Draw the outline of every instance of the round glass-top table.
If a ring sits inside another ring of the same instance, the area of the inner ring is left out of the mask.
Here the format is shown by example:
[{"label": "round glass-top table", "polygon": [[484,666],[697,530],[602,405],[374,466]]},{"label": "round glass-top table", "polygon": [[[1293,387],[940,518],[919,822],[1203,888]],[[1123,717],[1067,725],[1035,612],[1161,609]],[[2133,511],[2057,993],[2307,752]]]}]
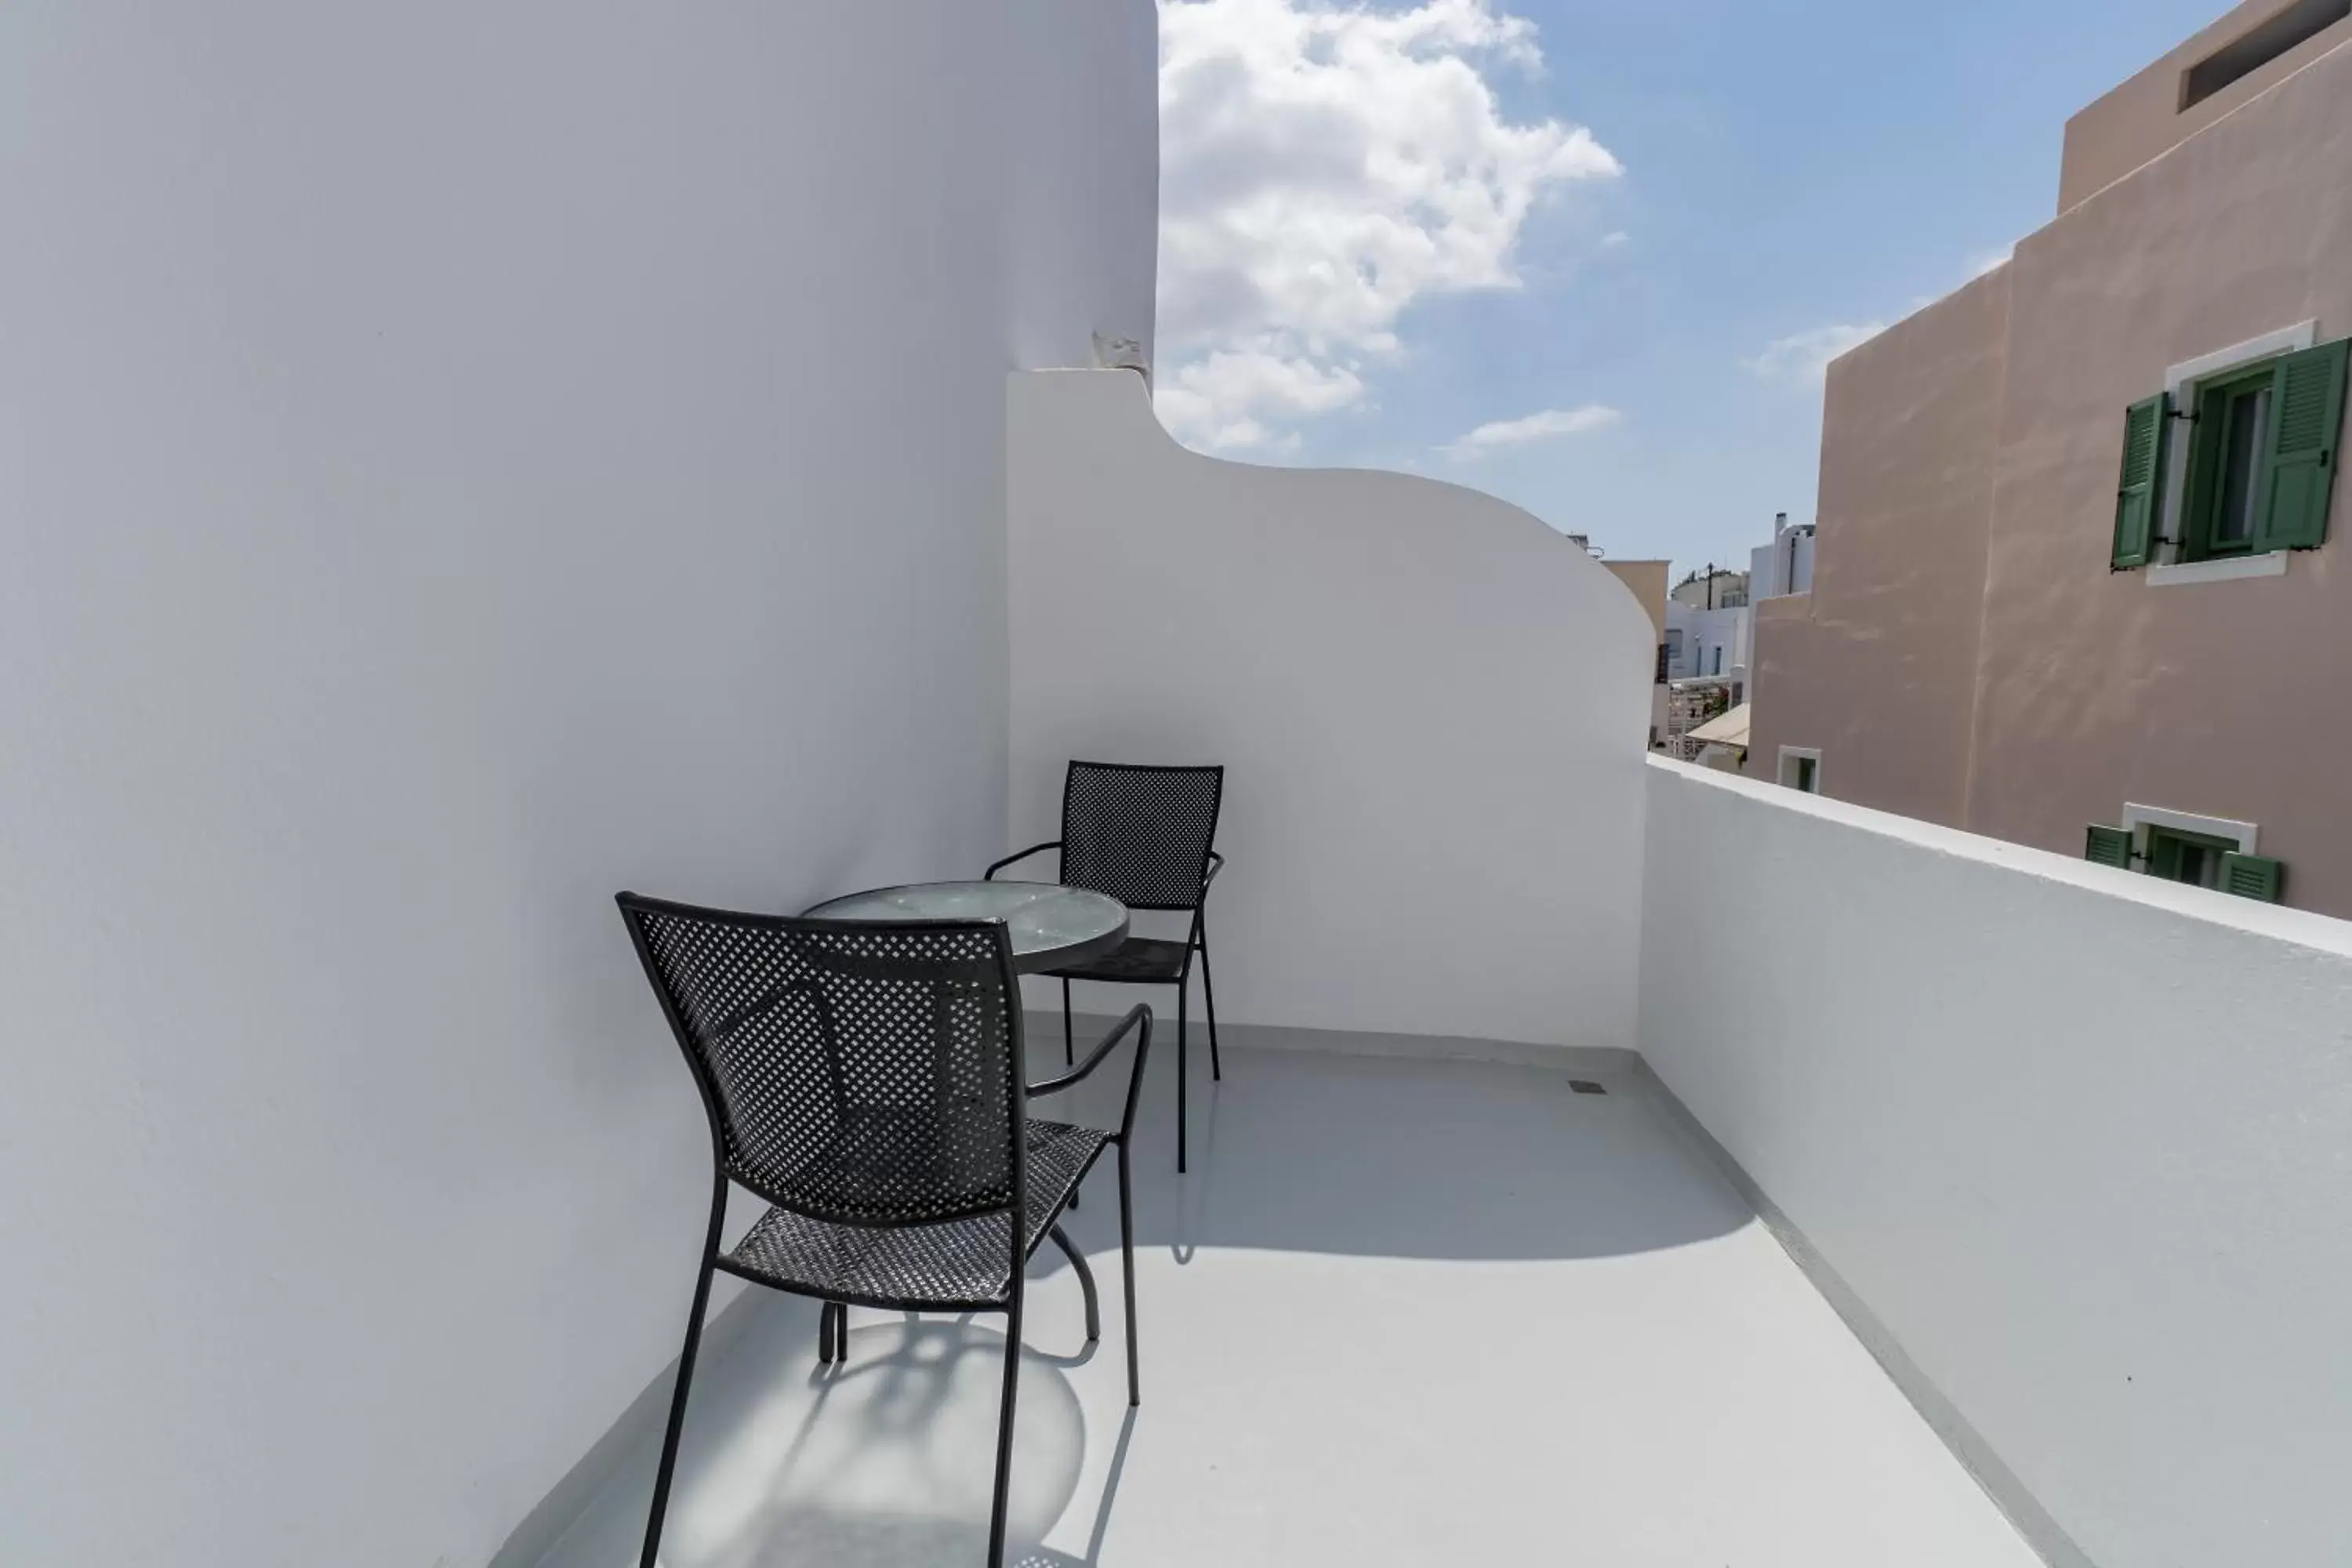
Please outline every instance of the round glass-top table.
[{"label": "round glass-top table", "polygon": [[1013,881],[967,881],[919,884],[875,889],[831,900],[803,910],[805,917],[828,920],[902,921],[1001,920],[1008,926],[1018,972],[1037,973],[1081,964],[1115,951],[1126,939],[1129,923],[1127,907],[1107,895],[1055,884]]}]

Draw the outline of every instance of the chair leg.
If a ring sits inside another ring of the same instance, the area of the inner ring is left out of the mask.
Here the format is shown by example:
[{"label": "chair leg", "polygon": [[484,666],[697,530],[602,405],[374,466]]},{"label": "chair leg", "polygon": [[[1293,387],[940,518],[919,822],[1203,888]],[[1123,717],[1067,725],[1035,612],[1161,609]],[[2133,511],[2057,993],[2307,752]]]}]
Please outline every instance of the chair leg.
[{"label": "chair leg", "polygon": [[659,1545],[673,1479],[693,1371],[698,1353],[713,1268],[708,1249],[698,1280],[684,1343],[642,1552],[640,1568],[656,1568]]},{"label": "chair leg", "polygon": [[1205,1007],[1213,1065],[1213,1081],[1222,1081],[1222,1070],[1213,1000],[1213,988],[1203,926],[1199,950],[1203,982]]},{"label": "chair leg", "polygon": [[1126,1332],[1130,1407],[1139,1405],[1139,1356],[1136,1329],[1136,1291],[1129,1150],[1124,1137],[1118,1142],[1118,1179],[1120,1200],[1121,1238],[1126,1308]]},{"label": "chair leg", "polygon": [[1086,1258],[1074,1245],[1059,1223],[1055,1223],[1048,1232],[1072,1265],[1082,1287],[1085,1311],[1087,1341],[1090,1343],[1099,1341],[1100,1331],[1097,1292],[1096,1283]]},{"label": "chair leg", "polygon": [[[1061,982],[1064,1000],[1065,1022],[1066,1066],[1075,1066],[1072,1007],[1070,981],[1065,977]],[[1078,1195],[1074,1190],[1069,1201],[1069,1206],[1074,1209],[1079,1206]]]},{"label": "chair leg", "polygon": [[1188,1152],[1187,1100],[1188,1064],[1186,1012],[1189,986],[1179,979],[1179,1013],[1177,1073],[1179,1150],[1177,1166],[1180,1174],[1186,1173]]},{"label": "chair leg", "polygon": [[997,1568],[1003,1563],[1006,1533],[1013,1441],[1016,1409],[1023,1312],[1022,1265],[1016,1255],[1006,1330],[1007,1340],[988,1558],[989,1568]]},{"label": "chair leg", "polygon": [[844,1303],[828,1301],[824,1303],[820,1320],[819,1342],[819,1358],[821,1363],[846,1362],[846,1309]]}]

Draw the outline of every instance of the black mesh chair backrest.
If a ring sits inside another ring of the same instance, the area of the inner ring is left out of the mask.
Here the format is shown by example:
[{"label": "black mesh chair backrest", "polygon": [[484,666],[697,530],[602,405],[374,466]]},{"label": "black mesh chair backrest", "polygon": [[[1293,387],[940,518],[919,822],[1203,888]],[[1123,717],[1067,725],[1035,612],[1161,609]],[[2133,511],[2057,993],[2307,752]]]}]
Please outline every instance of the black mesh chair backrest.
[{"label": "black mesh chair backrest", "polygon": [[1103,893],[1138,910],[1192,910],[1201,903],[1221,803],[1223,766],[1162,767],[1072,762],[1066,783],[1060,880],[1066,885]]},{"label": "black mesh chair backrest", "polygon": [[1024,1093],[1019,1003],[1009,934],[1002,922],[900,923],[814,921],[703,910],[621,894],[619,901],[639,952],[702,1090],[725,1175],[775,1205],[821,1219],[868,1226],[922,1224],[1013,1209],[1020,1202]]}]

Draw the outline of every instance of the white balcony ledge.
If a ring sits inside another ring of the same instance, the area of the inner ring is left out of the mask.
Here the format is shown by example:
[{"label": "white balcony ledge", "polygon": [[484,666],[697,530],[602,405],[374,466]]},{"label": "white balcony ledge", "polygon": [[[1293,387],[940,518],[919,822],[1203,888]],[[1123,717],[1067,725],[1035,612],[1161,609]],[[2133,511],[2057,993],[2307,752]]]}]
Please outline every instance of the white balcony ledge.
[{"label": "white balcony ledge", "polygon": [[[1440,1563],[1739,1564],[1743,1568],[2031,1568],[2036,1558],[1743,1203],[1678,1131],[1626,1057],[1596,1054],[1606,1096],[1577,1095],[1562,1069],[1236,1048],[1228,1043],[1226,1084],[1212,1094],[1199,1052],[1193,1175],[1172,1173],[1172,1050],[1158,1050],[1137,1160],[1142,1406],[1130,1416],[1124,1397],[1114,1178],[1098,1173],[1072,1227],[1103,1286],[1104,1339],[1085,1346],[1078,1289],[1058,1258],[1041,1258],[1032,1283],[1014,1472],[1013,1564],[1163,1566]],[[812,1304],[755,1290],[730,1310],[697,1379],[663,1559],[669,1568],[926,1564],[982,1561],[1003,1322],[855,1314],[847,1369],[819,1370]],[[650,1429],[544,1568],[618,1568],[636,1562],[656,1434]]]}]

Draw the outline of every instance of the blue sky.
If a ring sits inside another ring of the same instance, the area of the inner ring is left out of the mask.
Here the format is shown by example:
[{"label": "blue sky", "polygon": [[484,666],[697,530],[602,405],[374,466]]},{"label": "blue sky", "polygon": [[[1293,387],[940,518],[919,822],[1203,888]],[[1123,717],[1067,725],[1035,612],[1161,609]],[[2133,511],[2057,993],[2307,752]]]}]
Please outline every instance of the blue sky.
[{"label": "blue sky", "polygon": [[1744,562],[1779,510],[1813,516],[1822,353],[1948,291],[2052,216],[2064,119],[2221,13],[2224,0],[1988,0],[1947,6],[1831,0],[1400,0],[1350,8],[1308,0],[1168,0],[1163,5],[1162,415],[1192,445],[1250,460],[1410,468],[1494,490],[1623,556]]}]

